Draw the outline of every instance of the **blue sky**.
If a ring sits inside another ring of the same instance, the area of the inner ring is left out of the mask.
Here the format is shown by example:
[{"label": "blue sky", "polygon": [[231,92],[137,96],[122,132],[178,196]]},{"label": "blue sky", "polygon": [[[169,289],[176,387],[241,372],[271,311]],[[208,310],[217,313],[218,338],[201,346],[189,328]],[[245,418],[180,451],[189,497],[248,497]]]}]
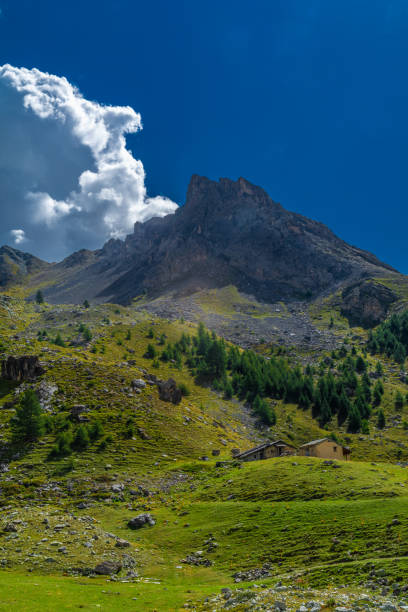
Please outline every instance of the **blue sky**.
[{"label": "blue sky", "polygon": [[[213,179],[242,176],[264,188],[287,208],[324,222],[345,240],[369,251],[408,274],[408,252],[406,248],[408,127],[407,115],[408,5],[404,0],[234,0],[153,0],[142,2],[135,0],[58,0],[0,0],[0,64],[37,69],[68,78],[88,100],[134,108],[142,116],[143,130],[126,140],[135,158],[143,161],[149,195],[165,195],[182,205],[191,173],[203,174]],[[0,218],[5,228],[9,212],[0,192]],[[35,243],[26,248],[35,252]]]}]

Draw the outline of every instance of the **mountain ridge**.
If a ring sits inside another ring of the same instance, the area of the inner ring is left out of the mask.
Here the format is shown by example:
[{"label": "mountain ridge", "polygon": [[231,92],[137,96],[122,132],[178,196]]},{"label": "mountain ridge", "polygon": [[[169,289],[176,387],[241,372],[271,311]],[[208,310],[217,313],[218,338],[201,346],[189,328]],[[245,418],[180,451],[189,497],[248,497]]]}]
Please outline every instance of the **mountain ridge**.
[{"label": "mountain ridge", "polygon": [[274,200],[261,188],[241,177],[236,181],[226,178],[215,181],[193,174],[188,187],[186,201],[174,214],[135,223],[134,231],[123,240],[111,239],[98,251],[80,250],[56,264],[39,265],[34,278],[44,286],[44,293],[50,302],[79,302],[86,298],[101,302],[110,301],[126,304],[136,297],[145,294],[152,297],[171,291],[183,296],[200,290],[235,285],[241,291],[267,302],[315,297],[342,284],[372,277],[399,273],[370,253],[348,244],[337,236],[324,224],[287,210]]}]

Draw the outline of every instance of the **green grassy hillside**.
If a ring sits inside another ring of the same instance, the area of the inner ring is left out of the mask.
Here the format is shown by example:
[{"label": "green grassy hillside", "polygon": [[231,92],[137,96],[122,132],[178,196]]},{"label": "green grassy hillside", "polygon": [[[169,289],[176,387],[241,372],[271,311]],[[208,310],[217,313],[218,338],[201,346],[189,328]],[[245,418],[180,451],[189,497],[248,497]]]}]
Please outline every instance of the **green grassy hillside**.
[{"label": "green grassy hillside", "polygon": [[[159,358],[164,346],[178,341],[182,334],[195,336],[195,322],[158,317],[137,305],[127,308],[107,304],[87,307],[28,303],[22,288],[0,295],[1,355],[38,355],[46,371],[33,385],[40,393],[47,425],[39,440],[20,446],[10,443],[18,393],[30,385],[2,380],[0,386],[0,448],[3,466],[0,476],[1,531],[0,536],[0,609],[43,610],[103,609],[108,610],[180,610],[185,604],[194,609],[220,609],[224,602],[214,597],[223,588],[243,588],[241,598],[260,596],[265,606],[285,595],[289,611],[315,595],[331,609],[346,595],[357,599],[367,588],[377,599],[403,596],[408,566],[408,473],[403,461],[408,460],[408,407],[394,405],[397,391],[405,398],[408,390],[397,364],[384,356],[364,354],[365,331],[354,334],[342,320],[333,320],[339,344],[334,352],[279,347],[269,342],[254,343],[255,349],[266,357],[284,358],[290,368],[310,366],[316,385],[321,375],[339,377],[349,356],[364,358],[374,388],[379,362],[384,390],[381,401],[386,427],[378,427],[378,406],[373,408],[367,420],[368,430],[353,433],[332,414],[323,425],[310,406],[302,408],[285,397],[265,398],[276,414],[276,424],[261,425],[244,398],[235,393],[229,400],[218,386],[197,377],[187,355],[166,361]],[[242,464],[231,458],[232,448],[246,449],[268,438],[282,437],[297,446],[311,439],[332,435],[351,447],[353,461],[331,464],[319,459],[293,457]],[[173,377],[184,393],[179,405],[161,400],[155,383],[136,388],[131,381],[148,379],[150,373],[164,380]],[[52,451],[63,433],[74,440],[81,426],[90,433],[97,422],[99,432],[82,447],[72,447],[58,456]],[[92,570],[102,561],[116,561],[123,566],[117,576],[92,577]],[[127,524],[130,518],[146,512],[152,515],[156,524],[132,531]],[[202,306],[212,310],[216,292],[202,296]],[[72,407],[83,405],[83,424],[72,417]],[[247,572],[267,565],[267,575],[257,578]],[[232,293],[224,293],[219,309],[227,308]],[[332,325],[321,307],[319,325]],[[236,572],[245,572],[241,584],[234,582]],[[157,357],[145,356],[152,344]],[[263,318],[258,309],[252,316]],[[362,373],[355,374],[362,385]]]}]

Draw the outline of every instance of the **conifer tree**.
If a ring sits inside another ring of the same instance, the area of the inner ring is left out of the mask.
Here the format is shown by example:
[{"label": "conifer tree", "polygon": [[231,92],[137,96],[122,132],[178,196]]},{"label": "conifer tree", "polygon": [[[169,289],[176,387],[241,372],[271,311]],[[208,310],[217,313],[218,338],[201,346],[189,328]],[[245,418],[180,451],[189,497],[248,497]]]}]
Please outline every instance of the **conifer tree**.
[{"label": "conifer tree", "polygon": [[348,421],[348,431],[352,433],[355,433],[359,431],[361,427],[361,415],[356,405],[352,404],[349,412]]},{"label": "conifer tree", "polygon": [[17,444],[35,441],[40,438],[44,431],[44,420],[40,402],[34,390],[28,389],[21,396],[15,415],[11,420],[10,425],[12,436],[12,441]]},{"label": "conifer tree", "polygon": [[88,431],[84,425],[80,425],[77,430],[73,440],[72,446],[78,450],[85,450],[90,442]]},{"label": "conifer tree", "polygon": [[403,407],[404,403],[404,399],[402,395],[399,390],[396,393],[394,403],[395,407],[397,410],[401,410]]}]

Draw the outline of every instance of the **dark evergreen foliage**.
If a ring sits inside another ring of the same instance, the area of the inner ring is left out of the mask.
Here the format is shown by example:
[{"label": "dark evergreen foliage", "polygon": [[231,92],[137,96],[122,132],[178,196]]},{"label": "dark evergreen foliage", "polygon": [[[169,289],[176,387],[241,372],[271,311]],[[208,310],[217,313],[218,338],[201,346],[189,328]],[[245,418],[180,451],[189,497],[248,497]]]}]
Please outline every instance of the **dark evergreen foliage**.
[{"label": "dark evergreen foliage", "polygon": [[26,442],[33,442],[40,438],[44,431],[44,420],[41,406],[38,398],[36,394],[31,388],[22,393],[15,415],[10,421],[10,425],[13,443],[20,444]]},{"label": "dark evergreen foliage", "polygon": [[367,345],[372,354],[381,353],[393,358],[399,363],[404,363],[407,354],[408,346],[408,310],[403,313],[398,315],[394,314],[386,321],[379,325],[375,332],[370,333]]}]

